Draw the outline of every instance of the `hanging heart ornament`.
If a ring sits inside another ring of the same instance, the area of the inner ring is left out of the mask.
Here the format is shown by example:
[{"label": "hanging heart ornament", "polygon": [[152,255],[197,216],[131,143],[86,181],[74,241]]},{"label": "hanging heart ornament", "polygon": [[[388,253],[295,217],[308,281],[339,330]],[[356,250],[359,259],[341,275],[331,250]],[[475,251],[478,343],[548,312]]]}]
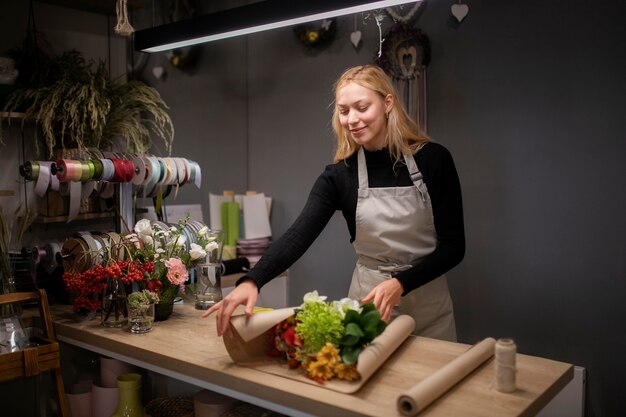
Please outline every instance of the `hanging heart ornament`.
[{"label": "hanging heart ornament", "polygon": [[357,48],[361,41],[362,34],[360,30],[356,30],[350,34],[350,40],[354,47],[355,48]]},{"label": "hanging heart ornament", "polygon": [[397,57],[399,65],[401,69],[403,75],[407,80],[414,77],[417,64],[417,49],[413,46],[407,47],[402,47],[398,49]]},{"label": "hanging heart ornament", "polygon": [[155,78],[159,79],[163,76],[164,72],[164,68],[160,66],[155,66],[154,68],[153,66],[152,72],[155,77]]},{"label": "hanging heart ornament", "polygon": [[465,4],[453,4],[451,7],[451,12],[453,16],[457,19],[459,23],[466,17],[469,11],[469,6]]}]

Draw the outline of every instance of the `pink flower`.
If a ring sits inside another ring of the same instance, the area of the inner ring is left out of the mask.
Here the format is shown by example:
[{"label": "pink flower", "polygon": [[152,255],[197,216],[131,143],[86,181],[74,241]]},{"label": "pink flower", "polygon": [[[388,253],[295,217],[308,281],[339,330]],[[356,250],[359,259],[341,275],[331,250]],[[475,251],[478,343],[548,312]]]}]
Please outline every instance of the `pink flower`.
[{"label": "pink flower", "polygon": [[166,267],[168,268],[167,277],[170,283],[174,285],[180,285],[184,283],[188,278],[188,274],[187,270],[182,262],[180,258],[171,258],[164,262]]}]

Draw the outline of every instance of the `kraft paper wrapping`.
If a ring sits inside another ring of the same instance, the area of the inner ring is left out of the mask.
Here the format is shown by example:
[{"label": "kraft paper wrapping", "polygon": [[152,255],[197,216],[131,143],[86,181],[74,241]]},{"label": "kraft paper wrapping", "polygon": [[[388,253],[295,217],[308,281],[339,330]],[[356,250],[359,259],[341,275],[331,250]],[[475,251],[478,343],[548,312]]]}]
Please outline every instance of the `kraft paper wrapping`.
[{"label": "kraft paper wrapping", "polygon": [[250,317],[243,315],[231,317],[232,337],[225,336],[223,339],[227,350],[232,359],[238,364],[271,374],[318,386],[343,393],[353,393],[359,390],[375,372],[404,341],[415,328],[415,321],[409,315],[401,315],[388,324],[385,330],[364,349],[359,356],[357,364],[357,370],[361,377],[358,381],[351,382],[335,379],[327,381],[322,385],[308,378],[301,372],[291,369],[283,362],[267,356],[267,348],[268,340],[265,332],[276,324],[294,314],[295,308],[284,308],[255,314]]},{"label": "kraft paper wrapping", "polygon": [[458,357],[406,392],[399,397],[397,403],[398,410],[405,416],[414,416],[425,409],[429,405],[482,364],[494,355],[495,338],[487,338],[469,349]]}]

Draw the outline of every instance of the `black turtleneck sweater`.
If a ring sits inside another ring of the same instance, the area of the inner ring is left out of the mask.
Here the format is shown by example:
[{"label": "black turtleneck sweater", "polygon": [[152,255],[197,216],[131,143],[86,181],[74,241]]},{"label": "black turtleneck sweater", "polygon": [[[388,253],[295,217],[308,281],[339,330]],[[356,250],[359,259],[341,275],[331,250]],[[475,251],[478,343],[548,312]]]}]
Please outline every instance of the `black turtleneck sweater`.
[{"label": "black turtleneck sweater", "polygon": [[[328,166],[315,183],[301,213],[294,223],[279,239],[275,241],[251,271],[239,281],[251,278],[259,288],[287,269],[301,257],[319,235],[337,210],[341,210],[346,221],[352,241],[355,237],[355,218],[358,184],[357,156],[356,152],[346,160]],[[396,277],[403,286],[405,294],[435,279],[455,266],[464,258],[465,245],[462,200],[460,184],[452,157],[448,150],[440,144],[429,142],[414,156],[431,198],[437,238],[437,248],[411,269],[397,273]],[[395,164],[387,149],[373,152],[365,151],[369,184],[370,188],[380,187],[409,186],[413,185],[403,160]]]}]

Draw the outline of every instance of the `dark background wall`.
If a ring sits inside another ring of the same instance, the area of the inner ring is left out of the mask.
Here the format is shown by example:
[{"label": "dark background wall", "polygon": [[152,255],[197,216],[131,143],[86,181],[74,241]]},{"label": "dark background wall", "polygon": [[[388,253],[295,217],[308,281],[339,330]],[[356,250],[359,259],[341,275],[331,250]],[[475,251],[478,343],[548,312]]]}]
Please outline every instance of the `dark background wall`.
[{"label": "dark background wall", "polygon": [[[473,343],[486,336],[514,338],[520,352],[572,363],[587,368],[587,416],[621,416],[626,335],[622,325],[626,315],[626,242],[625,197],[626,183],[624,125],[626,86],[625,24],[626,2],[619,0],[588,1],[494,0],[466,1],[471,12],[460,25],[450,15],[451,2],[431,0],[422,9],[416,23],[430,37],[433,51],[428,71],[428,126],[431,137],[451,149],[462,182],[466,224],[467,252],[464,262],[448,274],[455,307],[460,342]],[[324,51],[308,53],[287,28],[201,46],[201,61],[188,73],[169,66],[166,54],[151,54],[141,76],[160,91],[169,106],[177,130],[173,154],[197,160],[203,166],[203,189],[183,188],[174,204],[201,203],[208,222],[208,192],[259,190],[273,197],[272,228],[277,239],[298,215],[317,176],[331,160],[334,142],[330,122],[333,82],[346,67],[371,62],[378,47],[376,23],[360,14],[357,20],[365,42],[357,52],[348,41],[355,17],[340,18],[336,40]],[[315,244],[290,270],[290,302],[299,303],[304,292],[316,289],[334,299],[345,295],[355,259],[343,219],[337,214]],[[167,76],[159,81],[151,73],[156,64],[167,69]],[[138,28],[151,23],[137,13]]]}]

